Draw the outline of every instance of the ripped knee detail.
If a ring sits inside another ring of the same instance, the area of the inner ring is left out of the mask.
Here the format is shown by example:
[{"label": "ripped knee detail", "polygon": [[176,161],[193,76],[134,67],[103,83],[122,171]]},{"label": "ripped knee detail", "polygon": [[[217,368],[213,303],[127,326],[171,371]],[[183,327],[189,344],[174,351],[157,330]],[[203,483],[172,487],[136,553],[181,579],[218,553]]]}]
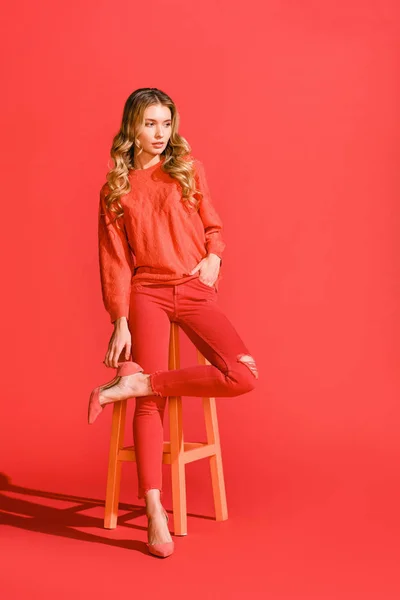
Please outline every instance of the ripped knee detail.
[{"label": "ripped knee detail", "polygon": [[258,379],[258,369],[253,357],[251,355],[245,354],[242,353],[237,356],[237,362],[241,362],[247,366],[256,379]]}]

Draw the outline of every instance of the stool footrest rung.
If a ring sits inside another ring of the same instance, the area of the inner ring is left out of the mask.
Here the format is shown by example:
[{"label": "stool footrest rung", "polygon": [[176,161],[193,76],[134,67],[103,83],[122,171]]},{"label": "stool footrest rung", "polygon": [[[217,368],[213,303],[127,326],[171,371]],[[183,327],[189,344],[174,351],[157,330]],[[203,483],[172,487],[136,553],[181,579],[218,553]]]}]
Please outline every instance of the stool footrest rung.
[{"label": "stool footrest rung", "polygon": [[[191,462],[212,456],[215,456],[217,452],[215,444],[210,444],[206,442],[184,442],[183,461],[186,465]],[[117,460],[123,462],[135,462],[136,458],[134,446],[129,446],[122,448],[118,451]],[[166,464],[171,464],[171,443],[167,440],[164,444],[162,463]]]}]

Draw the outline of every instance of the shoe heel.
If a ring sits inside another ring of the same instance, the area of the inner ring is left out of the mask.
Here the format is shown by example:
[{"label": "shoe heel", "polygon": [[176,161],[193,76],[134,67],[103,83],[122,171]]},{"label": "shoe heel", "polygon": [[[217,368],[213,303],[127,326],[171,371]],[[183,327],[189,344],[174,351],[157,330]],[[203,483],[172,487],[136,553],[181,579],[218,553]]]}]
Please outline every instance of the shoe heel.
[{"label": "shoe heel", "polygon": [[104,408],[105,407],[100,404],[99,399],[100,391],[102,387],[106,387],[119,377],[137,373],[140,372],[144,372],[144,370],[138,363],[131,361],[127,361],[123,362],[119,362],[117,370],[116,375],[113,380],[108,382],[102,386],[99,386],[92,390],[89,400],[88,411],[88,423],[93,424],[99,415],[103,412]]},{"label": "shoe heel", "polygon": [[103,408],[99,402],[99,397],[100,387],[96,387],[91,393],[89,401],[88,410],[88,423],[93,424],[96,419],[103,410]]},{"label": "shoe heel", "polygon": [[131,361],[126,361],[124,362],[119,362],[116,374],[116,376],[124,376],[137,373],[140,372],[144,372],[144,370],[138,363]]}]

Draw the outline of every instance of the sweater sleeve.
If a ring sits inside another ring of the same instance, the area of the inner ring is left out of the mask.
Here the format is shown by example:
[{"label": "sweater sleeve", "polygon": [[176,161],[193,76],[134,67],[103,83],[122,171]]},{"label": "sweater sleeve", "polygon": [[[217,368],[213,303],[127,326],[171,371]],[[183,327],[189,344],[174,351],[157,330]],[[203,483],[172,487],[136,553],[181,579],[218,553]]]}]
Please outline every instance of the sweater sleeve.
[{"label": "sweater sleeve", "polygon": [[[128,318],[131,288],[131,281],[134,263],[131,249],[126,236],[123,217],[118,218],[114,223],[115,214],[107,211],[105,195],[109,185],[105,184],[101,189],[98,216],[98,252],[103,303],[112,323],[118,318],[124,316]],[[121,230],[116,225],[117,221]]]},{"label": "sweater sleeve", "polygon": [[200,202],[199,213],[202,221],[204,225],[205,233],[207,254],[213,253],[219,256],[222,263],[222,254],[226,245],[223,240],[222,235],[222,230],[223,226],[222,221],[215,208],[211,199],[210,192],[206,178],[203,164],[197,158],[195,161],[195,169],[196,173],[195,177],[196,183],[196,187],[201,191],[203,195]]}]

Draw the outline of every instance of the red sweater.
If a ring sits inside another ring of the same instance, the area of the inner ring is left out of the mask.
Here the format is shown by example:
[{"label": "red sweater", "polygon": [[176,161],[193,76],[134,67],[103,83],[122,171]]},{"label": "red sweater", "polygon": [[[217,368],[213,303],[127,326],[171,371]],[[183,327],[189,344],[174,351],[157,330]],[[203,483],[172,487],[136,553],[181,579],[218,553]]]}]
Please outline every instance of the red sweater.
[{"label": "red sweater", "polygon": [[[199,270],[193,275],[188,274],[209,252],[222,257],[225,244],[221,236],[222,222],[213,205],[202,164],[198,159],[194,159],[196,186],[203,193],[198,211],[189,210],[183,205],[179,182],[163,171],[161,166],[166,158],[162,157],[160,162],[149,168],[130,171],[131,192],[120,197],[124,213],[118,220],[120,231],[112,221],[116,215],[106,211],[105,195],[108,190],[108,183],[104,184],[100,192],[98,227],[99,259],[103,302],[112,322],[122,316],[128,317],[131,287],[138,283],[145,285],[182,283],[199,276]],[[220,272],[215,287],[222,277]]]}]

